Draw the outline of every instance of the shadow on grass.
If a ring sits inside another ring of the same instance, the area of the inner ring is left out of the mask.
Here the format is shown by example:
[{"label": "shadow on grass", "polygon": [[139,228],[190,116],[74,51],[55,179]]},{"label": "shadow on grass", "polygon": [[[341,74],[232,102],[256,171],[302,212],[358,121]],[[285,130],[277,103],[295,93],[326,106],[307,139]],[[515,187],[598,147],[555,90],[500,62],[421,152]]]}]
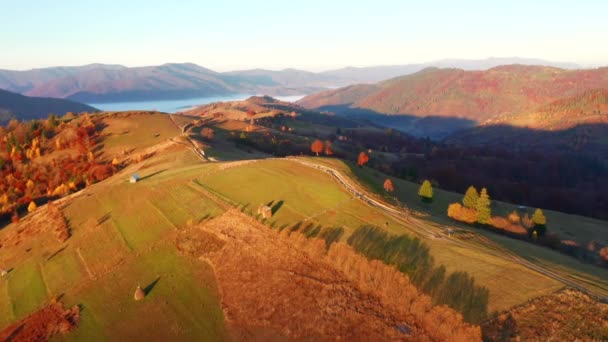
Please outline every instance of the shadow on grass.
[{"label": "shadow on grass", "polygon": [[158,276],[155,280],[144,288],[143,289],[144,292],[146,296],[150,293],[160,280],[160,276]]},{"label": "shadow on grass", "polygon": [[53,253],[47,258],[47,261],[49,261],[56,256],[66,249],[67,245],[64,246]]},{"label": "shadow on grass", "polygon": [[143,180],[147,179],[164,172],[169,169],[163,169],[145,176],[143,177],[141,177],[139,181],[143,181]]}]

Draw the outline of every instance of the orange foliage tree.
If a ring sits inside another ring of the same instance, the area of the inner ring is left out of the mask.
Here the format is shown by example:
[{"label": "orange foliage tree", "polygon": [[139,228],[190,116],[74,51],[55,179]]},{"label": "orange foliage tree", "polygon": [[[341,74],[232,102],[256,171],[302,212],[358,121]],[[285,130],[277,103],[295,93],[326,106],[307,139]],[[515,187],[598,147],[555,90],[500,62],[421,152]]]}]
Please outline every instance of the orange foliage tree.
[{"label": "orange foliage tree", "polygon": [[358,157],[357,161],[357,165],[361,167],[369,161],[369,157],[365,152],[361,152]]},{"label": "orange foliage tree", "polygon": [[383,184],[384,189],[388,192],[390,192],[394,191],[394,187],[392,182],[388,177]]},{"label": "orange foliage tree", "polygon": [[317,139],[311,145],[311,151],[315,153],[316,153],[317,157],[323,150],[324,148],[324,145],[322,141]]},{"label": "orange foliage tree", "polygon": [[333,155],[333,151],[331,147],[331,141],[327,140],[325,142],[324,150],[325,149],[324,153],[327,155]]}]

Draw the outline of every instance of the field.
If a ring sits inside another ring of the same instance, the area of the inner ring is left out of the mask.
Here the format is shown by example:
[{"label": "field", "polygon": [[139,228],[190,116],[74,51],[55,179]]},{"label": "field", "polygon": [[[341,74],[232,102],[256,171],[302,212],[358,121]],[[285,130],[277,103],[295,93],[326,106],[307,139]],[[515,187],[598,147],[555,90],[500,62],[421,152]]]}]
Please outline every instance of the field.
[{"label": "field", "polygon": [[[72,340],[140,339],[194,339],[205,336],[214,341],[224,335],[223,318],[212,271],[208,265],[202,262],[185,258],[175,251],[173,235],[190,221],[196,222],[213,217],[223,212],[216,204],[203,196],[191,184],[191,179],[205,168],[190,151],[177,144],[172,144],[156,156],[128,167],[114,177],[74,195],[61,206],[72,230],[72,237],[64,245],[49,237],[45,231],[15,246],[7,245],[0,249],[0,263],[10,262],[12,270],[6,278],[0,281],[0,327],[41,308],[51,297],[60,296],[67,305],[81,304],[81,321],[77,329],[64,338]],[[152,115],[152,123],[145,132],[134,130],[119,139],[129,139],[115,144],[134,144],[140,151],[165,140],[153,135],[153,131],[176,134],[177,129],[166,116]],[[137,285],[141,285],[149,293],[143,302],[133,302],[133,294]],[[136,171],[142,177],[138,184],[130,184],[127,178]],[[10,226],[0,231],[0,237],[12,235],[16,231]],[[44,215],[47,206],[41,206],[28,220]],[[130,117],[120,125],[130,126],[138,117]],[[117,131],[110,118],[109,131]]]},{"label": "field", "polygon": [[[608,295],[608,271],[604,269],[588,264],[582,263],[571,257],[552,250],[483,230],[476,229],[449,219],[446,214],[448,205],[462,200],[463,195],[434,188],[434,199],[432,203],[422,203],[417,194],[420,185],[396,178],[391,178],[395,188],[395,197],[408,207],[418,211],[420,216],[430,224],[442,227],[451,227],[460,230],[473,233],[496,244],[501,248],[541,265],[548,267],[562,276],[582,283],[601,294]],[[547,210],[544,210],[548,223],[548,229],[552,232],[556,232],[563,238],[571,239],[584,245],[592,239],[604,243],[608,243],[608,222],[594,219]],[[316,159],[317,162],[324,163],[358,179],[363,185],[389,201],[395,201],[394,196],[387,197],[382,185],[387,176],[368,168],[361,168],[332,159]],[[514,210],[518,209],[516,205],[497,201],[493,201],[492,213],[505,215]],[[446,259],[441,261],[447,264],[454,260],[460,259]],[[533,208],[527,208],[528,213],[532,215]],[[435,255],[441,259],[441,254]]]},{"label": "field", "polygon": [[[220,196],[245,207],[245,211],[255,214],[259,205],[272,202],[271,206],[281,203],[275,214],[267,223],[277,228],[290,227],[300,222],[304,222],[304,226],[310,225],[324,227],[341,227],[345,229],[344,240],[356,228],[363,225],[370,224],[385,228],[394,234],[415,233],[416,229],[396,222],[390,217],[353,198],[327,175],[319,171],[286,160],[264,160],[236,166],[225,170],[213,172],[200,178],[200,183]],[[472,274],[478,283],[490,288],[490,310],[502,310],[525,301],[535,296],[549,293],[562,287],[560,283],[489,252],[479,248],[466,249],[449,243],[442,239],[426,239],[425,242],[431,246],[432,254],[438,262],[445,265],[449,271],[466,271]]]},{"label": "field", "polygon": [[[461,196],[436,190],[437,201],[427,207],[416,199],[417,184],[394,180],[400,201],[421,212],[415,221],[402,220],[369,205],[354,196],[328,174],[295,161],[283,159],[243,160],[228,162],[203,162],[177,139],[181,132],[169,117],[158,114],[145,115],[148,125],[144,128],[137,123],[143,116],[109,117],[106,121],[104,147],[110,155],[122,155],[123,144],[135,149],[127,153],[154,152],[150,158],[129,165],[112,177],[57,202],[73,234],[65,243],[54,238],[52,227],[42,224],[48,206],[41,206],[16,226],[12,224],[0,231],[0,267],[10,267],[10,273],[0,280],[0,328],[43,307],[51,298],[61,297],[66,306],[81,305],[81,322],[75,330],[61,339],[70,340],[125,340],[142,339],[219,340],[244,333],[225,319],[223,302],[217,276],[232,277],[234,272],[217,272],[223,261],[212,255],[204,261],[184,255],[177,250],[175,244],[181,234],[194,226],[203,226],[211,222],[224,222],[226,212],[240,210],[252,217],[257,216],[257,208],[264,204],[272,208],[273,216],[263,222],[278,231],[298,230],[303,233],[332,228],[343,228],[342,242],[355,230],[363,225],[375,225],[393,234],[419,235],[430,248],[436,263],[446,265],[448,272],[465,271],[490,290],[489,311],[500,311],[563,288],[562,283],[505,258],[506,253],[513,252],[581,282],[594,283],[598,291],[608,290],[608,277],[603,271],[545,249],[463,226],[457,229],[475,233],[470,240],[453,241],[438,235],[430,235],[415,222],[423,222],[428,231],[441,232],[454,223],[445,218],[443,206]],[[334,167],[376,190],[385,177],[368,169],[352,168],[340,161],[323,158],[301,158]],[[223,141],[228,145],[214,144],[208,155],[215,153],[226,160],[247,158],[250,154]],[[137,302],[132,299],[138,284],[146,291],[146,299]],[[596,229],[594,220],[587,220],[588,226],[578,232],[582,237]],[[547,212],[548,220],[560,221],[563,214]],[[140,174],[140,181],[132,185],[127,179],[134,173]],[[509,210],[508,204],[498,204],[496,210]],[[575,233],[565,224],[555,228]],[[233,268],[246,263],[231,259]],[[178,125],[187,120],[179,116]],[[220,135],[230,133],[219,130]]]}]

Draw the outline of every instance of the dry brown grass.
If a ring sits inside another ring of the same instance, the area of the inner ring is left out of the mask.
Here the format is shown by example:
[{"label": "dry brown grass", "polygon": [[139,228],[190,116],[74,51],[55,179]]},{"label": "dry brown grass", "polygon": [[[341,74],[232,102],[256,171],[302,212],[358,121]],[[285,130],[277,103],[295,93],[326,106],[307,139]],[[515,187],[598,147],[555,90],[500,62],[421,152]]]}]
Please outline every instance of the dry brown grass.
[{"label": "dry brown grass", "polygon": [[80,308],[76,306],[66,310],[60,302],[54,300],[42,309],[33,313],[25,318],[9,326],[0,332],[0,341],[48,341],[55,335],[59,333],[66,334],[76,327],[79,321],[80,315]]},{"label": "dry brown grass", "polygon": [[235,339],[252,338],[261,327],[265,331],[270,329],[285,337],[303,339],[388,340],[406,340],[425,341],[438,340],[467,341],[480,340],[480,328],[463,323],[461,315],[446,307],[432,307],[430,298],[419,293],[404,274],[378,261],[370,261],[343,244],[334,244],[328,251],[323,240],[314,239],[308,240],[301,234],[278,233],[236,210],[231,210],[223,215],[197,227],[184,231],[178,239],[178,247],[189,255],[198,255],[213,265],[221,295],[226,320],[242,334]]},{"label": "dry brown grass", "polygon": [[579,291],[566,289],[547,296],[539,297],[500,315],[483,325],[484,339],[490,341],[608,341],[608,305],[595,301]]}]

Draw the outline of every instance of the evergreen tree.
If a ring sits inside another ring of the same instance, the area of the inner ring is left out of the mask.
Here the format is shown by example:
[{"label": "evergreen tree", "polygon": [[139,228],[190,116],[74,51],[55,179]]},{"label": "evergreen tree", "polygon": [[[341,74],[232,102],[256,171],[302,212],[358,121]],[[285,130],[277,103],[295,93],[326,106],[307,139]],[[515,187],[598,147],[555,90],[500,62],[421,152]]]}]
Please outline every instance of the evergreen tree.
[{"label": "evergreen tree", "polygon": [[431,202],[433,197],[433,191],[432,186],[429,180],[425,180],[419,189],[418,194],[424,202]]},{"label": "evergreen tree", "polygon": [[477,202],[479,198],[479,194],[474,186],[470,186],[467,190],[463,199],[463,203],[465,207],[471,209],[475,209],[477,205]]},{"label": "evergreen tree", "polygon": [[483,224],[489,224],[491,220],[491,210],[490,206],[491,202],[486,188],[482,188],[479,199],[478,198],[476,206],[477,216],[477,222]]},{"label": "evergreen tree", "polygon": [[546,232],[546,225],[547,221],[545,216],[541,209],[536,209],[532,217],[532,221],[534,224],[535,229],[538,233],[539,236],[544,236]]}]

